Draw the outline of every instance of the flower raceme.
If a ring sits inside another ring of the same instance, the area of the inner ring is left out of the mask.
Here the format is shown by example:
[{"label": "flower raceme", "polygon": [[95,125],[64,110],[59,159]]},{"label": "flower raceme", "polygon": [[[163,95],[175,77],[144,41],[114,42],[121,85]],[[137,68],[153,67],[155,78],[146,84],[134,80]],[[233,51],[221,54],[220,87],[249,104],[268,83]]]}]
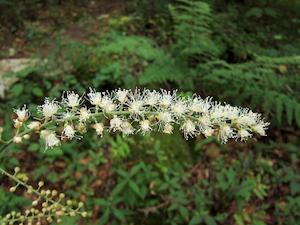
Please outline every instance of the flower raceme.
[{"label": "flower raceme", "polygon": [[84,97],[72,92],[66,92],[63,96],[61,102],[46,98],[44,104],[38,107],[41,116],[35,120],[28,122],[30,114],[25,105],[20,109],[15,110],[17,118],[14,122],[19,131],[16,135],[15,142],[20,143],[22,138],[32,132],[38,132],[46,144],[46,148],[51,148],[60,145],[61,140],[70,140],[74,138],[79,138],[86,132],[89,127],[93,128],[98,136],[102,137],[105,132],[120,132],[126,135],[137,133],[146,134],[155,131],[171,134],[176,126],[182,131],[185,138],[193,137],[201,135],[205,137],[216,136],[222,143],[226,143],[230,139],[245,141],[254,136],[266,136],[265,131],[269,124],[262,119],[261,114],[256,113],[247,108],[235,107],[214,101],[210,98],[203,99],[196,95],[189,97],[180,97],[174,90],[173,92],[164,90],[156,91],[135,89],[134,91],[120,89],[109,92],[99,92],[90,88],[90,92]]}]

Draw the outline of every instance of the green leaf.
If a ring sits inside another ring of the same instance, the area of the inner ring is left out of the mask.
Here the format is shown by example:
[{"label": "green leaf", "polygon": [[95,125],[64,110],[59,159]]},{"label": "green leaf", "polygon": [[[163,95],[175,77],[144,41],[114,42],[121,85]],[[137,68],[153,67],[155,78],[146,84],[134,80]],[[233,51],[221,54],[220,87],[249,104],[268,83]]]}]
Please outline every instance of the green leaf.
[{"label": "green leaf", "polygon": [[29,145],[28,150],[31,151],[35,152],[39,150],[41,146],[39,145],[41,144],[33,143]]},{"label": "green leaf", "polygon": [[121,210],[115,208],[113,209],[113,213],[119,220],[123,221],[125,219],[125,215],[124,214]]},{"label": "green leaf", "polygon": [[38,87],[34,87],[32,90],[32,92],[35,96],[39,97],[43,96],[43,90],[42,89]]},{"label": "green leaf", "polygon": [[235,214],[234,217],[235,221],[237,225],[244,225],[244,222],[241,215]]},{"label": "green leaf", "polygon": [[47,176],[47,177],[52,183],[56,183],[58,181],[58,177],[57,173],[53,172],[50,172]]},{"label": "green leaf", "polygon": [[127,173],[128,172],[121,169],[117,169],[119,170],[116,170],[117,174],[128,180],[130,179],[129,174]]},{"label": "green leaf", "polygon": [[95,204],[99,205],[103,207],[106,207],[110,204],[104,199],[98,198],[100,199],[97,199],[95,200]]},{"label": "green leaf", "polygon": [[100,219],[100,224],[103,225],[107,225],[108,224],[109,216],[110,218],[110,213],[111,213],[109,208],[107,208],[104,212],[101,218]]},{"label": "green leaf", "polygon": [[298,181],[292,180],[290,184],[291,194],[294,195],[300,192],[300,183],[296,182]]},{"label": "green leaf", "polygon": [[34,67],[29,66],[25,68],[17,72],[16,71],[16,76],[21,78],[25,78],[26,77],[30,74],[35,71],[35,67]]},{"label": "green leaf", "polygon": [[18,96],[22,93],[24,89],[24,85],[22,84],[17,84],[16,85],[15,84],[11,90],[12,94],[13,92],[13,95],[17,97]]},{"label": "green leaf", "polygon": [[144,165],[142,162],[138,164],[133,167],[132,168],[130,171],[130,176],[132,177],[136,175],[141,169]]},{"label": "green leaf", "polygon": [[200,216],[193,216],[189,223],[189,225],[196,225],[200,224],[200,223],[202,220]]},{"label": "green leaf", "polygon": [[111,194],[112,196],[116,196],[117,195],[121,192],[122,192],[127,183],[127,180],[123,181],[117,184],[113,190]]},{"label": "green leaf", "polygon": [[132,191],[142,198],[142,195],[139,188],[135,182],[131,181],[129,181],[129,186]]},{"label": "green leaf", "polygon": [[283,102],[281,96],[278,96],[276,99],[276,117],[279,124],[283,123],[282,122],[283,105]]},{"label": "green leaf", "polygon": [[58,156],[62,156],[64,153],[61,148],[57,147],[52,148],[54,149],[50,149],[45,151],[45,155],[50,156],[56,157]]},{"label": "green leaf", "polygon": [[291,125],[292,124],[293,116],[294,106],[294,102],[291,100],[289,99],[285,101],[286,108],[286,112],[287,120],[288,125]]},{"label": "green leaf", "polygon": [[188,220],[189,216],[189,212],[186,207],[181,206],[180,208],[179,206],[179,211],[181,216],[186,220]]},{"label": "green leaf", "polygon": [[296,122],[299,128],[300,126],[300,104],[298,104],[296,108],[295,116]]},{"label": "green leaf", "polygon": [[204,220],[207,225],[217,225],[217,224],[213,218],[214,217],[212,217],[208,215],[206,215],[205,217],[204,215]]}]

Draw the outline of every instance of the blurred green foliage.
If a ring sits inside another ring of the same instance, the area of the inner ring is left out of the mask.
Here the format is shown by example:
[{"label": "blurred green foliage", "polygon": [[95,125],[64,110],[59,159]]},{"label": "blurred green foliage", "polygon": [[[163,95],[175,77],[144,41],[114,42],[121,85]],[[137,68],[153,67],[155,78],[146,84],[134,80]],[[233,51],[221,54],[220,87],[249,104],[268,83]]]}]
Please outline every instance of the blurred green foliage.
[{"label": "blurred green foliage", "polygon": [[[105,90],[120,87],[132,88],[137,87],[179,89],[183,92],[194,92],[238,105],[245,106],[262,112],[272,124],[267,137],[256,142],[238,144],[232,143],[222,147],[214,138],[186,142],[179,133],[169,136],[154,134],[148,136],[124,137],[117,135],[100,139],[88,132],[82,141],[66,144],[46,152],[42,144],[34,142],[35,138],[20,146],[12,146],[9,158],[0,155],[0,164],[8,169],[20,164],[33,180],[45,179],[48,185],[84,201],[92,216],[81,224],[166,224],[213,225],[217,224],[258,225],[273,224],[300,225],[300,188],[299,163],[300,91],[299,8],[299,1],[251,1],[217,0],[139,1],[133,0],[128,3],[127,11],[108,19],[108,28],[98,32],[86,42],[59,36],[45,59],[36,66],[27,68],[15,74],[6,75],[16,77],[16,82],[8,88],[5,99],[0,102],[2,123],[6,126],[4,136],[10,136],[12,109],[25,103],[33,110],[46,97],[57,98],[64,90],[75,90],[82,94],[89,87]],[[0,191],[0,211],[16,210],[28,204],[23,198],[6,194],[4,186]],[[24,16],[22,12],[29,7],[25,4],[0,0],[0,7],[9,7],[14,13],[1,14],[1,19],[16,14],[17,24],[23,22]],[[43,38],[30,29],[26,34],[33,40]],[[66,218],[62,224],[74,224],[78,219]],[[46,1],[53,6],[60,7],[61,1]],[[79,0],[67,4],[82,4]]]}]

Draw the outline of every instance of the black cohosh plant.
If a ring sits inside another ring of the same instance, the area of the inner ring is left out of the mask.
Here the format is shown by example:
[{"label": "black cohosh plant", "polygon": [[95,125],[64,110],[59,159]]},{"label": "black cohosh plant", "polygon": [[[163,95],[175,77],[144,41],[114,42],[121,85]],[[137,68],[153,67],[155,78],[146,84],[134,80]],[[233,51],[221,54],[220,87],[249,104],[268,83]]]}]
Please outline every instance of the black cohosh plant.
[{"label": "black cohosh plant", "polygon": [[[29,111],[25,105],[21,108],[15,110],[16,118],[14,122],[15,134],[10,140],[1,140],[2,144],[0,148],[1,154],[13,143],[18,144],[22,143],[24,139],[30,139],[31,135],[38,134],[45,144],[45,148],[50,150],[54,147],[60,145],[65,141],[82,138],[87,129],[92,128],[100,138],[107,133],[120,132],[125,135],[131,135],[135,133],[147,134],[154,131],[171,134],[177,126],[182,132],[185,138],[200,136],[208,137],[215,136],[224,144],[230,139],[245,141],[256,136],[266,136],[265,131],[269,124],[262,119],[261,115],[246,108],[235,107],[214,101],[210,98],[203,99],[196,95],[189,97],[183,97],[174,92],[164,90],[156,91],[137,89],[133,91],[120,89],[110,92],[101,92],[91,89],[84,97],[69,91],[63,94],[61,101],[53,100],[46,98],[44,103],[38,107],[39,114],[31,120]],[[39,182],[36,189],[26,183],[27,181],[18,176],[20,168],[16,168],[15,173],[11,174],[0,168],[1,172],[17,184],[9,189],[13,192],[20,186],[25,187],[29,193],[37,194],[37,199],[33,201],[31,210],[26,210],[24,214],[12,212],[0,219],[3,224],[41,223],[41,221],[60,221],[59,217],[63,215],[73,216],[78,215],[87,216],[87,212],[81,210],[83,203],[75,204],[71,201],[66,201],[63,193],[59,194],[56,190],[42,190],[43,182]],[[36,209],[37,205],[42,206]]]}]

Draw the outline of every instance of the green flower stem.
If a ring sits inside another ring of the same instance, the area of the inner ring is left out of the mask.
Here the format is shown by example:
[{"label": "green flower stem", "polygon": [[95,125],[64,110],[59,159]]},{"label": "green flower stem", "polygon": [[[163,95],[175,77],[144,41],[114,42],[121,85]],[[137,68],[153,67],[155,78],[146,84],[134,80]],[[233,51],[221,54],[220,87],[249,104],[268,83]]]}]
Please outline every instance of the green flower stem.
[{"label": "green flower stem", "polygon": [[53,199],[47,197],[47,195],[44,195],[42,194],[37,190],[27,184],[21,180],[19,179],[15,176],[9,173],[0,167],[0,172],[16,182],[18,185],[22,185],[23,186],[28,190],[32,190],[33,194],[34,193],[41,198],[42,198],[51,203],[60,206],[61,208],[65,208],[70,212],[78,212],[78,209],[76,210],[73,209],[63,205],[58,201],[54,201]]},{"label": "green flower stem", "polygon": [[[27,216],[26,219],[27,221],[31,220],[44,218],[57,216],[56,215],[55,213],[51,213],[53,214],[41,215],[35,215]],[[10,219],[10,223],[11,221],[14,225],[15,222],[22,222],[24,221],[19,218],[13,218],[15,219]],[[1,218],[0,217],[0,222],[3,221],[3,218],[1,221]]]}]

